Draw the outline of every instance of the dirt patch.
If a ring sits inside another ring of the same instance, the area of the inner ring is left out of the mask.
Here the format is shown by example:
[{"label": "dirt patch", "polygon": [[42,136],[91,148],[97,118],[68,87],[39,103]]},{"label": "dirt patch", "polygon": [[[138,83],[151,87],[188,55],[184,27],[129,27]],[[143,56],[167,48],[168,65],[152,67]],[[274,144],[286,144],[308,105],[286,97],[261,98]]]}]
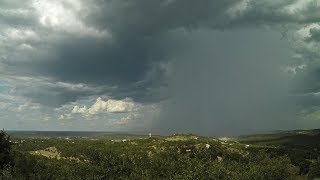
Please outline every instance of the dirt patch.
[{"label": "dirt patch", "polygon": [[44,157],[51,158],[55,158],[60,159],[61,157],[61,156],[56,147],[48,147],[48,148],[41,150],[31,151],[30,154],[37,155],[46,156]]},{"label": "dirt patch", "polygon": [[179,135],[175,135],[170,137],[169,137],[164,140],[169,141],[185,141],[192,140],[196,140],[199,138],[196,136],[192,136],[194,135],[188,136]]},{"label": "dirt patch", "polygon": [[49,158],[54,158],[59,160],[60,159],[66,159],[78,161],[80,162],[81,161],[77,158],[73,157],[62,157],[60,152],[58,151],[56,147],[49,147],[47,148],[42,150],[30,151],[30,154],[34,155],[38,155],[43,156]]}]

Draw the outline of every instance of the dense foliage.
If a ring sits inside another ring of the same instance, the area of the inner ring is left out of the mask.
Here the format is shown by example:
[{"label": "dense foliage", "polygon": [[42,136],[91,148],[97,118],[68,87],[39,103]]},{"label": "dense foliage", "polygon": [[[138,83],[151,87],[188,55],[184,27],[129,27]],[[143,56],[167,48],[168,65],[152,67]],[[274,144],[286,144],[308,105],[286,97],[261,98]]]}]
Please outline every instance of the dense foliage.
[{"label": "dense foliage", "polygon": [[310,170],[308,174],[309,177],[312,178],[316,178],[318,177],[319,179],[320,175],[320,160],[318,157],[318,159],[312,162],[310,166]]},{"label": "dense foliage", "polygon": [[0,133],[0,174],[6,168],[7,168],[13,165],[13,159],[11,149],[10,137],[2,130]]},{"label": "dense foliage", "polygon": [[[8,166],[3,176],[6,179],[233,179],[238,180],[257,179],[292,179],[303,176],[312,178],[319,177],[320,158],[316,157],[310,161],[310,152],[297,150],[297,154],[289,153],[293,150],[284,146],[278,146],[248,145],[229,140],[222,140],[211,138],[195,138],[195,136],[180,135],[180,136],[165,137],[117,141],[104,138],[93,139],[83,138],[17,138],[13,139],[14,147],[14,166]],[[305,159],[310,164],[304,165]],[[311,158],[316,155],[311,152]]]}]

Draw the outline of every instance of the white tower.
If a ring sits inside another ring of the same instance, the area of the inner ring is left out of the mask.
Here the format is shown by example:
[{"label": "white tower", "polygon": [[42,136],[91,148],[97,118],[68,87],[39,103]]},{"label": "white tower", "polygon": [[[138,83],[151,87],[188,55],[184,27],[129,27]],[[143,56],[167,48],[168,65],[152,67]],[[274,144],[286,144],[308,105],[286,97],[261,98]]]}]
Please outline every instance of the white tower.
[{"label": "white tower", "polygon": [[149,132],[149,138],[153,137],[152,136],[151,132],[150,134]]}]

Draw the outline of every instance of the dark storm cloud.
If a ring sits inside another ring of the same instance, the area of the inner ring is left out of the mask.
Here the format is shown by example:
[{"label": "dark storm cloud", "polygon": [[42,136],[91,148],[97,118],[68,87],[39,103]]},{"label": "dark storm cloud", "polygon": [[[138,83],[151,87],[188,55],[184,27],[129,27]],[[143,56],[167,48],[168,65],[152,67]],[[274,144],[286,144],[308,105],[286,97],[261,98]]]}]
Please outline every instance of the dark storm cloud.
[{"label": "dark storm cloud", "polygon": [[225,10],[236,2],[236,0],[228,0],[224,1],[214,0],[205,0],[200,3],[190,0],[163,0],[149,1],[145,0],[141,1],[118,1],[110,0],[100,4],[99,5],[101,11],[97,11],[97,14],[93,14],[92,21],[99,26],[106,28],[111,28],[113,32],[121,34],[126,38],[137,38],[134,36],[147,36],[157,34],[162,32],[166,32],[171,29],[184,28],[196,29],[205,26],[212,26],[225,21],[224,16]]},{"label": "dark storm cloud", "polygon": [[[119,87],[121,93],[112,95],[119,98],[131,94],[136,101],[158,101],[168,95],[152,95],[159,98],[142,97],[150,90],[166,86],[166,79],[162,77],[167,72],[159,71],[152,71],[153,66],[157,66],[161,62],[167,62],[174,58],[173,56],[179,53],[185,43],[183,39],[188,39],[189,33],[176,34],[184,29],[190,32],[200,29],[227,29],[231,27],[239,27],[254,26],[258,24],[265,25],[284,25],[292,23],[304,23],[316,21],[318,17],[313,2],[309,1],[301,7],[289,7],[299,1],[288,1],[290,0],[273,2],[267,1],[237,1],[233,0],[221,1],[206,0],[202,2],[176,0],[138,1],[95,1],[88,7],[93,9],[84,17],[79,15],[84,23],[100,30],[106,30],[110,32],[112,38],[102,38],[80,37],[61,31],[53,31],[47,28],[40,27],[32,27],[40,37],[53,36],[45,42],[32,42],[40,51],[45,50],[48,54],[27,57],[33,61],[14,62],[11,67],[18,72],[28,73],[37,76],[47,76],[59,81],[74,83],[85,83],[98,86],[106,85]],[[18,3],[5,1],[4,7],[18,7]],[[29,20],[31,25],[37,18],[33,16]],[[61,3],[64,7],[69,8],[70,4],[66,3]],[[158,77],[150,80],[149,76]],[[12,56],[16,59],[21,57]]]},{"label": "dark storm cloud", "polygon": [[[165,94],[151,94],[152,90],[166,86],[166,79],[164,78],[165,70],[160,67],[155,67],[162,62],[166,62],[170,60],[172,51],[177,51],[182,39],[173,38],[170,32],[180,28],[194,29],[214,23],[224,11],[226,7],[230,6],[234,1],[206,1],[203,3],[196,3],[193,1],[140,1],[136,2],[130,1],[106,1],[95,4],[99,7],[96,12],[92,12],[85,22],[101,29],[107,29],[112,34],[112,38],[108,39],[93,39],[89,37],[75,37],[72,35],[61,34],[63,38],[51,44],[36,44],[40,49],[44,46],[44,49],[49,52],[47,56],[33,56],[31,61],[15,62],[13,68],[17,67],[19,72],[30,72],[34,75],[52,77],[58,81],[63,81],[73,83],[85,83],[97,86],[105,85],[118,87],[118,91],[111,95],[119,99],[130,95],[136,101],[156,102],[169,96]],[[68,91],[64,94],[58,93],[59,99],[66,99],[60,103],[73,100],[74,94],[70,95]],[[44,34],[53,33],[48,30]]]},{"label": "dark storm cloud", "polygon": [[[118,44],[118,43],[109,44],[102,41],[73,39],[68,43],[59,44],[52,48],[54,55],[45,57],[47,59],[37,59],[32,62],[19,62],[15,64],[37,75],[52,77],[56,80],[73,83],[83,83],[95,86],[98,88],[106,85],[117,87],[112,96],[120,99],[130,96],[139,101],[157,101],[160,99],[155,99],[151,96],[148,98],[142,95],[148,92],[147,88],[154,86],[159,86],[165,82],[161,81],[162,76],[165,72],[157,67],[157,62],[161,56],[160,50],[154,54],[150,55],[150,51],[154,51],[147,42],[131,42]],[[69,99],[68,95],[75,96],[74,92],[65,92],[66,96],[62,96],[63,102],[76,99]],[[153,82],[145,76],[152,70],[152,76],[157,77]],[[105,93],[111,90],[105,89]],[[87,92],[92,94],[97,92]],[[157,53],[159,56],[155,57]],[[104,92],[100,92],[102,95]]]},{"label": "dark storm cloud", "polygon": [[[27,77],[37,79],[29,82],[10,80],[16,86],[15,93],[49,106],[59,106],[87,97],[104,95],[116,99],[131,98],[135,101],[143,103],[158,103],[166,100],[162,117],[157,125],[183,131],[188,129],[195,132],[211,133],[213,125],[217,133],[241,133],[279,128],[296,127],[296,119],[290,121],[296,104],[304,107],[317,106],[317,97],[306,95],[320,91],[318,75],[319,63],[315,63],[319,55],[316,43],[319,39],[319,28],[315,24],[320,21],[319,6],[316,0],[284,0],[280,1],[260,0],[204,0],[200,2],[191,0],[161,0],[121,1],[117,0],[99,1],[38,1],[23,1],[23,7],[16,1],[1,1],[0,21],[5,39],[0,39],[0,68],[4,68],[7,72],[0,72],[5,76]],[[293,79],[284,75],[280,69],[288,65],[292,65],[295,73]],[[300,57],[293,62],[289,57],[297,53]],[[299,30],[304,30],[306,35],[297,35]],[[295,67],[305,63],[302,69]],[[314,27],[308,28],[312,23]]]},{"label": "dark storm cloud", "polygon": [[[47,54],[41,56],[38,55],[27,57],[33,61],[14,62],[13,68],[19,69],[16,71],[35,75],[51,77],[58,81],[63,81],[73,83],[85,83],[97,86],[105,85],[118,87],[118,93],[113,93],[113,97],[122,98],[130,95],[134,99],[138,101],[158,101],[168,96],[165,94],[151,94],[150,89],[154,89],[166,86],[166,80],[163,76],[167,72],[151,70],[158,69],[157,65],[171,60],[173,51],[176,55],[180,48],[184,44],[183,39],[188,37],[188,33],[181,35],[177,35],[176,31],[180,32],[179,29],[187,29],[192,30],[204,28],[221,28],[227,25],[230,20],[225,11],[239,1],[217,1],[207,0],[202,3],[198,3],[194,1],[168,1],[160,0],[158,1],[113,1],[95,2],[96,7],[84,20],[86,24],[92,25],[101,30],[106,29],[111,32],[112,38],[103,39],[87,37],[79,37],[61,32],[55,32],[49,29],[33,27],[38,31],[40,38],[45,38],[46,35],[57,34],[57,38],[48,39],[48,42],[33,42],[34,45],[42,51],[47,51]],[[66,99],[60,103],[75,100],[76,96],[70,92],[62,92],[57,94],[62,99]],[[151,80],[146,76],[158,77]],[[21,57],[12,56],[16,59]],[[144,97],[148,92],[150,95]],[[35,18],[29,20],[33,22]],[[93,94],[89,92],[86,94]]]}]

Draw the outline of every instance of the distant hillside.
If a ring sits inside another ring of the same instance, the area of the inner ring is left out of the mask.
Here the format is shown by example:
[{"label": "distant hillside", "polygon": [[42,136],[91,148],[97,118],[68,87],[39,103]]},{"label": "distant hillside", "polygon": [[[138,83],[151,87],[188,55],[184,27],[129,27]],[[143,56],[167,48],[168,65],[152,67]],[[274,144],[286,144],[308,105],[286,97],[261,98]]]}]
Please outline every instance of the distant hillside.
[{"label": "distant hillside", "polygon": [[272,145],[293,146],[313,147],[315,148],[320,146],[320,129],[314,129],[312,130],[303,130],[281,131],[276,132],[278,133],[270,134],[258,134],[252,135],[240,136],[236,138],[239,142],[243,143],[256,144]]}]

